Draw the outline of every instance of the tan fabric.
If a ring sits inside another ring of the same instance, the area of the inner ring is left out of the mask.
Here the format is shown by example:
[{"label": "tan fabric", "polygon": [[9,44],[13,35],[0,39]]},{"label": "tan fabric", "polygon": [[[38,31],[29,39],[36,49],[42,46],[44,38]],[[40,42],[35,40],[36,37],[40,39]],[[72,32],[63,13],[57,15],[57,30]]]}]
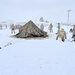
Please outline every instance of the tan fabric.
[{"label": "tan fabric", "polygon": [[66,30],[65,32],[63,28],[62,30],[59,31],[57,35],[56,39],[60,38],[65,40],[67,38],[66,35]]}]

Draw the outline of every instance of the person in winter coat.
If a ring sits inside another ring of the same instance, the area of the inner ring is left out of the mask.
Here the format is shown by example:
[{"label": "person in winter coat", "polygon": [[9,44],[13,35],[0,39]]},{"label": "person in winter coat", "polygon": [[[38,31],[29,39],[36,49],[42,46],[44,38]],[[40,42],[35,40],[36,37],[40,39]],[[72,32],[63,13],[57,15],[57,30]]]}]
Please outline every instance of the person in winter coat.
[{"label": "person in winter coat", "polygon": [[58,27],[58,32],[56,33],[59,33],[60,29],[60,23],[58,23],[57,29]]},{"label": "person in winter coat", "polygon": [[43,30],[44,30],[44,26],[45,25],[41,24],[40,29]]},{"label": "person in winter coat", "polygon": [[75,40],[75,24],[73,27],[73,35],[72,36],[74,42]]},{"label": "person in winter coat", "polygon": [[50,32],[53,32],[53,27],[52,23],[51,23],[48,28]]},{"label": "person in winter coat", "polygon": [[63,29],[61,29],[57,34],[56,40],[58,40],[58,38],[62,38],[60,39],[64,42],[67,37],[66,35],[66,31]]},{"label": "person in winter coat", "polygon": [[0,29],[2,29],[2,25],[0,23]]},{"label": "person in winter coat", "polygon": [[15,33],[15,27],[13,23],[11,26],[11,33]]}]

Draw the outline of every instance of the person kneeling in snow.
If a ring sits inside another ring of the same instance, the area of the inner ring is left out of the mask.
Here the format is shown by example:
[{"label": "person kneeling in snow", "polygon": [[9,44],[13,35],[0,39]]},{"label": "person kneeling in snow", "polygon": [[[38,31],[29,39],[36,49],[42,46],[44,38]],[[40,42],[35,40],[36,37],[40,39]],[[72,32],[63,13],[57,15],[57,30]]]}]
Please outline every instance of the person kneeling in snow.
[{"label": "person kneeling in snow", "polygon": [[69,31],[69,32],[73,32],[73,31],[72,27]]},{"label": "person kneeling in snow", "polygon": [[73,35],[72,36],[74,42],[75,40],[75,24],[73,27]]},{"label": "person kneeling in snow", "polygon": [[63,29],[61,29],[57,34],[56,40],[58,40],[58,38],[62,38],[60,39],[64,42],[67,37],[66,36],[66,31]]}]

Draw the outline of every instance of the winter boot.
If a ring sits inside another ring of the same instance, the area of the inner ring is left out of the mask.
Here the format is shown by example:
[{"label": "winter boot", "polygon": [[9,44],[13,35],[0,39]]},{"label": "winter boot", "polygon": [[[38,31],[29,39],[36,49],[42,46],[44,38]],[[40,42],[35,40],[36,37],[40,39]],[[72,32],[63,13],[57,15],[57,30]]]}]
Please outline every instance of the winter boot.
[{"label": "winter boot", "polygon": [[62,39],[63,42],[66,40]]}]

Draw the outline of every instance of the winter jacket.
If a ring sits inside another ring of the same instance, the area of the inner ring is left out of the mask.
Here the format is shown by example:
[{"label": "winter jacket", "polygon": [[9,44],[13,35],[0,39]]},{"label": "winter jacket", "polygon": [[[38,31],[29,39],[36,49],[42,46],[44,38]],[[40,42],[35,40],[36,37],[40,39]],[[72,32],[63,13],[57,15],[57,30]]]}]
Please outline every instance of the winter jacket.
[{"label": "winter jacket", "polygon": [[72,36],[75,41],[75,24],[73,27],[73,36]]},{"label": "winter jacket", "polygon": [[53,31],[52,27],[53,29],[53,25],[51,23],[50,26],[48,28],[50,31],[51,33]]},{"label": "winter jacket", "polygon": [[66,34],[66,30],[65,32],[63,28],[62,30],[59,31],[57,35],[56,39],[61,38],[63,40],[65,40],[67,38]]}]

